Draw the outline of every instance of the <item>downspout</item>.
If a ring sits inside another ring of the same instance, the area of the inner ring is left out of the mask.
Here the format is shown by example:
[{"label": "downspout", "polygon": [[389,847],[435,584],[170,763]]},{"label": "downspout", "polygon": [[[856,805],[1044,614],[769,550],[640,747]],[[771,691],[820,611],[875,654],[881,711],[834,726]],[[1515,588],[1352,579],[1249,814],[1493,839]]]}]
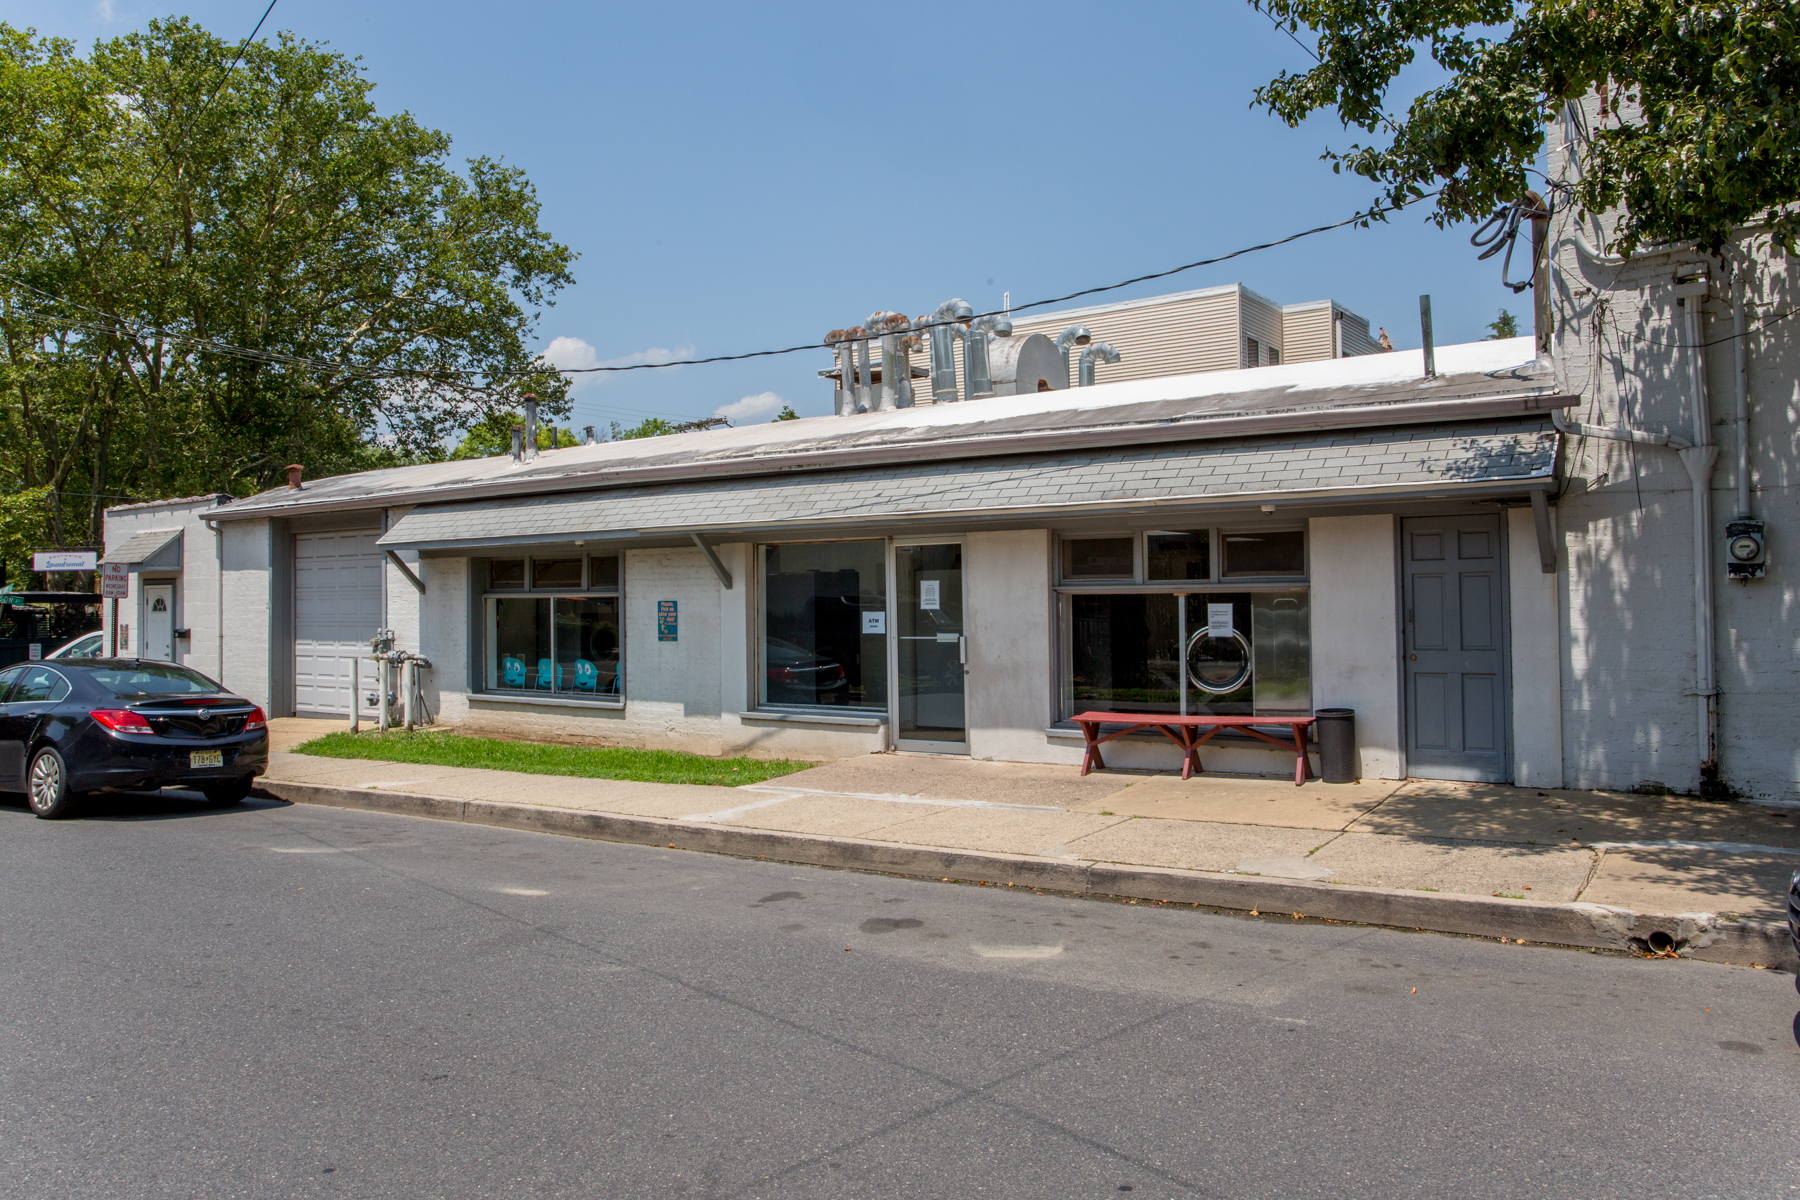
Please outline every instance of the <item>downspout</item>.
[{"label": "downspout", "polygon": [[1736,432],[1736,449],[1737,519],[1751,519],[1750,413],[1749,408],[1745,320],[1744,281],[1741,273],[1734,273],[1733,286],[1734,403]]},{"label": "downspout", "polygon": [[[1693,441],[1621,427],[1592,426],[1565,420],[1559,411],[1552,410],[1552,425],[1563,433],[1674,448],[1689,476],[1693,492],[1695,651],[1695,698],[1700,761],[1698,767],[1699,789],[1704,796],[1718,790],[1716,652],[1714,632],[1710,484],[1719,449],[1711,441],[1705,382],[1705,359],[1697,304],[1688,302],[1705,297],[1709,286],[1704,271],[1676,281],[1675,296],[1683,310],[1688,349]],[[1548,301],[1548,209],[1541,205],[1541,215],[1533,214],[1533,235],[1537,274],[1536,310],[1540,323],[1536,338],[1540,355],[1546,354],[1550,339],[1542,322]],[[1576,226],[1572,235],[1578,251],[1598,265],[1622,266],[1626,259],[1596,252]],[[1658,248],[1642,253],[1663,253],[1680,247]]]},{"label": "downspout", "polygon": [[1689,370],[1695,444],[1677,452],[1691,479],[1694,547],[1696,662],[1695,690],[1697,725],[1701,755],[1699,788],[1703,796],[1717,791],[1719,786],[1717,748],[1717,690],[1715,676],[1715,648],[1710,485],[1719,450],[1712,442],[1705,379],[1705,357],[1698,301],[1707,294],[1708,280],[1704,273],[1676,280],[1677,301],[1683,308],[1689,351]]}]

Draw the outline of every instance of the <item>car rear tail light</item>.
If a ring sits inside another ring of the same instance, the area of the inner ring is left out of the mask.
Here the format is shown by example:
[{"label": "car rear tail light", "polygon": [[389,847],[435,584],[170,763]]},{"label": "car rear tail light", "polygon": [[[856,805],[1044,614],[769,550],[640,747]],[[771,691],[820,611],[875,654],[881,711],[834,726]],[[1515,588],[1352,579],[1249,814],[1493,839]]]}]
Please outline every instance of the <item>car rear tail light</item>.
[{"label": "car rear tail light", "polygon": [[94,709],[91,714],[96,721],[104,727],[115,732],[148,735],[154,735],[155,731],[149,723],[141,714],[125,709]]},{"label": "car rear tail light", "polygon": [[249,732],[266,728],[267,722],[265,712],[259,707],[254,707],[245,719],[242,732]]}]

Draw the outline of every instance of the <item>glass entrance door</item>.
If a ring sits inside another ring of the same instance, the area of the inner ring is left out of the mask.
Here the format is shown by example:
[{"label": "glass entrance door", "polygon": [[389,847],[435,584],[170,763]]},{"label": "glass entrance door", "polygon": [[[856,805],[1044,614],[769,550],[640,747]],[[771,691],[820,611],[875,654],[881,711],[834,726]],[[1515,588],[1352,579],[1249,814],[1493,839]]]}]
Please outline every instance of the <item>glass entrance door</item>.
[{"label": "glass entrance door", "polygon": [[900,748],[965,753],[967,741],[964,695],[967,653],[963,608],[963,546],[958,543],[895,546],[895,738]]}]

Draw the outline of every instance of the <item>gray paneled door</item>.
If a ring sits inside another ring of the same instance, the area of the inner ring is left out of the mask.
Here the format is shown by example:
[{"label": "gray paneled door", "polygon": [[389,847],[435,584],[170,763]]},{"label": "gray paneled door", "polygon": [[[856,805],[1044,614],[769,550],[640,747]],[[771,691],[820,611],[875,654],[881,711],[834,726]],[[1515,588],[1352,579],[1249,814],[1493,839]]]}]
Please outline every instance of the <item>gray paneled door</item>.
[{"label": "gray paneled door", "polygon": [[1506,573],[1498,514],[1410,519],[1403,520],[1405,631],[1405,676],[1408,736],[1408,774],[1415,777],[1505,783],[1511,776],[1507,734],[1510,703],[1506,610]]}]

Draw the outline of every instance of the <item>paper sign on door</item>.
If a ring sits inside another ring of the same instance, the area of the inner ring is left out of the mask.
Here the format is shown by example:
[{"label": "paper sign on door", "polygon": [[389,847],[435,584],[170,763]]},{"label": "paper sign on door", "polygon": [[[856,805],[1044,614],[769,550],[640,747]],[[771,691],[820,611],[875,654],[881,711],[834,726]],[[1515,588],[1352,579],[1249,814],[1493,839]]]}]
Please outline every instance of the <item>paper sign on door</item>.
[{"label": "paper sign on door", "polygon": [[920,606],[922,610],[932,611],[940,610],[941,581],[935,580],[922,580],[920,584]]},{"label": "paper sign on door", "polygon": [[1209,603],[1207,607],[1208,615],[1208,635],[1215,638],[1228,638],[1234,633],[1234,606],[1230,603]]},{"label": "paper sign on door", "polygon": [[879,635],[885,633],[885,612],[879,611],[862,613],[862,632],[866,635]]}]

